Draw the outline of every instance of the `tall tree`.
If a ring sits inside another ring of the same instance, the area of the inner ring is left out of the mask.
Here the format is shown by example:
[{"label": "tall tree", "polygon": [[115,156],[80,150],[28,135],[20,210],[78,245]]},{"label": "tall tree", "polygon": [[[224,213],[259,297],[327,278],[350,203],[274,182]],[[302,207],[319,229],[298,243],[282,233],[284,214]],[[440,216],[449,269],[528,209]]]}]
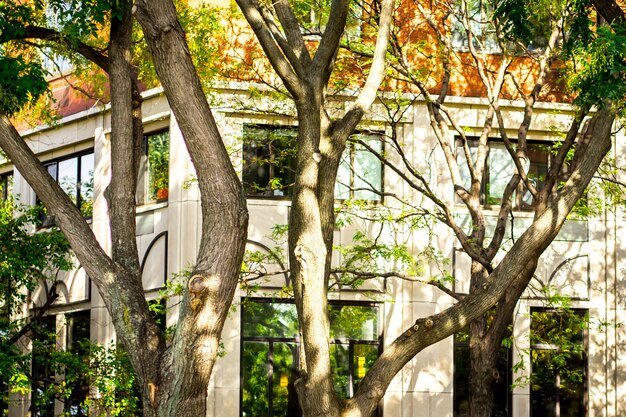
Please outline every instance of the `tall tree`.
[{"label": "tall tree", "polygon": [[[442,313],[419,320],[390,345],[372,367],[352,398],[344,401],[338,399],[332,390],[328,365],[328,322],[325,303],[331,269],[333,214],[331,210],[339,151],[343,151],[347,136],[339,136],[353,115],[350,111],[333,121],[326,111],[318,118],[319,109],[301,101],[301,86],[309,86],[308,77],[314,76],[315,66],[308,65],[310,54],[317,58],[333,28],[331,21],[314,44],[302,41],[303,30],[293,31],[295,13],[283,3],[275,3],[272,8],[240,0],[240,5],[267,57],[295,103],[299,125],[297,174],[289,223],[289,245],[290,267],[302,338],[300,377],[296,383],[304,416],[370,415],[396,372],[421,349],[469,325],[471,366],[471,416],[491,415],[493,400],[492,387],[497,353],[517,302],[534,273],[540,256],[556,236],[570,212],[584,191],[609,148],[615,106],[603,102],[607,95],[582,96],[563,145],[554,149],[555,157],[540,187],[528,170],[529,162],[527,138],[534,109],[556,59],[567,60],[570,51],[559,46],[565,41],[576,43],[576,36],[591,36],[588,4],[537,5],[535,10],[521,2],[479,2],[479,7],[500,7],[496,16],[491,9],[474,10],[476,3],[461,1],[450,6],[439,5],[433,10],[418,0],[408,6],[425,19],[424,30],[440,41],[440,53],[432,52],[438,62],[425,64],[408,51],[416,40],[407,34],[407,25],[398,24],[391,37],[392,65],[402,80],[416,87],[427,104],[433,131],[444,154],[457,197],[464,203],[472,222],[467,233],[454,217],[454,208],[447,205],[405,152],[400,139],[392,133],[385,154],[379,153],[365,142],[359,142],[415,189],[435,203],[431,215],[451,228],[464,252],[472,258],[470,294]],[[452,87],[451,76],[467,63],[453,53],[451,25],[461,25],[466,36],[467,56],[472,64],[480,93],[485,95],[487,111],[474,155],[468,135],[444,103]],[[494,233],[490,238],[481,198],[485,186],[489,139],[495,130],[500,135],[515,166],[514,172],[506,181]],[[533,198],[534,221],[509,249],[500,262],[496,260],[503,243],[508,219],[526,192]],[[499,100],[513,96],[524,101],[524,117],[515,139],[509,138]],[[495,38],[490,40],[473,30],[495,17]],[[530,88],[514,78],[521,61],[526,76],[532,71]],[[425,71],[419,65],[439,69],[433,88],[422,75]],[[461,138],[465,161],[464,168],[451,139],[453,133]],[[531,51],[533,36],[545,35],[546,43],[539,53]],[[549,33],[536,33],[541,29],[533,19],[537,14],[549,20]],[[597,105],[600,111],[583,127],[592,105]],[[500,54],[495,60],[490,53],[488,42],[499,48]],[[321,152],[307,142],[311,129]],[[496,306],[488,326],[485,306]],[[400,164],[388,157],[390,148],[400,155]],[[467,185],[461,175],[462,168],[470,172],[471,178]],[[357,45],[354,52],[377,59]],[[327,80],[320,90],[314,97],[324,97]],[[584,31],[561,38],[573,28]],[[569,164],[568,175],[562,175],[565,165]],[[356,124],[351,124],[347,134],[353,133]],[[505,84],[512,78],[513,91]],[[611,72],[603,68],[601,78]],[[590,81],[586,74],[577,79]],[[409,207],[414,204],[398,198]],[[609,86],[621,85],[620,79]]]},{"label": "tall tree", "polygon": [[[145,415],[197,416],[205,414],[208,380],[218,352],[221,330],[237,285],[247,230],[247,212],[241,186],[217,129],[190,57],[174,6],[171,2],[117,2],[76,2],[76,7],[66,7],[65,3],[50,2],[49,6],[56,8],[63,26],[59,28],[48,27],[41,3],[2,3],[0,17],[3,70],[13,70],[18,81],[17,89],[3,76],[0,145],[46,206],[67,238],[79,261],[97,287],[112,317],[118,338],[127,350],[140,384]],[[141,98],[137,85],[137,70],[131,65],[132,49],[132,14],[134,10],[145,29],[145,35],[155,57],[154,62],[182,131],[197,173],[202,205],[202,236],[196,262],[182,300],[177,330],[170,345],[150,314],[143,292],[135,234],[135,190],[142,133],[141,118]],[[37,40],[75,51],[95,63],[108,74],[111,93],[111,182],[105,193],[109,207],[112,254],[105,253],[80,213],[61,188],[48,174],[8,119],[9,114],[45,90],[44,74],[36,59],[29,61],[11,53]],[[108,28],[109,38],[104,50],[98,47],[97,37]],[[174,71],[161,74],[163,65]]]}]

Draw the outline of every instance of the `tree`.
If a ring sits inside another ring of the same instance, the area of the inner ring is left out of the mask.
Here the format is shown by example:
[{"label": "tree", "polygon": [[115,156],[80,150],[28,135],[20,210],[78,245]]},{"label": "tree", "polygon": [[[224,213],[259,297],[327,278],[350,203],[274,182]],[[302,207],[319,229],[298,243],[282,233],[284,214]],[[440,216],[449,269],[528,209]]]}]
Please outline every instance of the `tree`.
[{"label": "tree", "polygon": [[[329,370],[326,308],[320,308],[320,300],[326,300],[329,281],[333,218],[330,210],[318,220],[316,216],[333,196],[338,151],[343,151],[346,139],[334,146],[336,132],[350,119],[350,109],[343,117],[320,124],[320,174],[306,177],[303,167],[314,165],[316,148],[307,147],[306,133],[299,132],[297,173],[289,229],[290,266],[303,343],[304,357],[297,386],[304,415],[370,415],[396,372],[423,348],[469,325],[470,329],[472,415],[490,415],[493,400],[490,387],[494,377],[494,360],[518,299],[533,276],[539,257],[558,233],[564,221],[583,193],[608,150],[616,103],[606,104],[604,95],[588,96],[585,88],[579,88],[578,111],[562,144],[554,149],[555,159],[538,189],[536,179],[524,169],[529,163],[526,139],[536,103],[555,59],[568,59],[568,50],[557,47],[562,33],[583,27],[587,32],[571,34],[573,44],[580,35],[590,36],[587,5],[562,5],[563,9],[538,6],[553,24],[542,53],[527,65],[536,69],[530,89],[516,81],[511,74],[519,49],[508,50],[510,42],[518,42],[528,55],[530,42],[538,27],[525,25],[537,11],[522,3],[500,1],[496,22],[501,57],[493,59],[484,52],[488,45],[472,31],[474,15],[468,2],[461,2],[456,17],[466,32],[470,58],[488,101],[483,131],[479,134],[477,156],[472,153],[467,135],[445,106],[453,68],[450,23],[454,10],[430,10],[419,1],[410,5],[419,11],[441,45],[442,53],[430,52],[437,60],[431,67],[438,68],[437,98],[431,98],[431,88],[415,66],[427,65],[402,48],[412,48],[411,38],[398,29],[392,34],[392,64],[403,80],[415,85],[427,103],[433,129],[444,153],[457,196],[467,208],[472,222],[468,233],[455,221],[452,208],[433,192],[426,177],[410,160],[393,134],[387,144],[400,155],[401,166],[361,141],[362,145],[434,204],[429,214],[451,228],[463,249],[472,259],[472,279],[470,295],[442,313],[419,320],[390,345],[369,371],[353,398],[341,402],[332,391]],[[241,1],[240,5],[267,56],[295,102],[300,129],[310,129],[310,109],[299,103],[301,94],[292,84],[294,75],[301,85],[307,85],[306,76],[299,76],[298,65],[308,68],[308,54],[302,52],[300,32],[290,31],[292,18],[283,4],[274,4],[273,17],[266,7]],[[517,169],[506,179],[494,235],[489,240],[481,200],[489,138],[492,128],[497,129]],[[532,195],[535,215],[533,223],[512,245],[499,263],[495,261],[503,242],[506,224],[515,205],[515,191]],[[510,97],[511,93],[525,101],[524,121],[520,124],[516,147],[509,139],[499,102],[502,96]],[[470,184],[464,184],[450,131],[461,137],[466,166],[471,175]],[[584,120],[594,104],[600,109],[581,132]],[[598,79],[583,71],[577,80],[581,85]],[[496,305],[491,324],[487,327],[486,304]],[[609,83],[615,101],[622,97],[624,91]],[[323,236],[326,250],[317,242],[315,236]],[[274,19],[279,20],[284,33],[277,32]],[[508,76],[512,78],[512,90],[504,84]],[[569,163],[569,176],[560,174]],[[372,57],[371,53],[356,49],[357,53]],[[603,68],[601,78],[611,72]],[[300,215],[309,219],[303,225]],[[325,31],[318,48],[324,44]],[[307,197],[307,189],[316,191]],[[323,143],[330,142],[328,151]],[[330,137],[325,139],[325,127]],[[315,215],[308,212],[313,206]]]},{"label": "tree", "polygon": [[[173,3],[165,0],[139,2],[80,2],[80,7],[62,11],[68,23],[61,32],[43,25],[41,6],[3,3],[0,40],[4,46],[3,67],[15,73],[19,90],[3,83],[0,145],[49,209],[105,301],[140,383],[145,416],[197,416],[206,413],[206,389],[219,347],[219,336],[237,284],[246,237],[247,213],[241,185],[222,142],[193,63]],[[332,252],[334,186],[340,158],[347,141],[373,100],[383,76],[393,5],[389,0],[373,11],[379,26],[369,75],[360,93],[346,114],[335,119],[329,114],[326,95],[347,20],[349,1],[335,0],[330,4],[326,26],[317,41],[304,40],[294,7],[284,0],[268,5],[242,0],[239,5],[270,62],[296,106],[299,121],[297,167],[289,230],[289,259],[302,340],[301,367],[296,385],[304,416],[332,416],[371,415],[394,375],[425,347],[450,335],[477,319],[502,298],[506,290],[527,275],[534,261],[555,236],[609,148],[613,114],[609,105],[601,109],[579,143],[571,176],[538,212],[536,219],[497,266],[492,266],[480,249],[468,244],[463,248],[478,259],[478,265],[488,276],[487,283],[441,314],[421,319],[394,341],[373,365],[353,398],[341,401],[334,392],[328,342],[327,292]],[[196,263],[184,290],[177,327],[169,344],[153,319],[143,296],[135,236],[134,193],[141,139],[141,106],[136,69],[131,66],[133,17],[140,23],[158,77],[181,129],[197,175],[202,204],[202,236]],[[42,71],[36,62],[13,57],[14,48],[28,48],[39,39],[78,53],[95,63],[109,75],[112,116],[111,149],[112,175],[107,194],[113,253],[105,254],[77,209],[37,161],[6,116],[45,90]],[[108,30],[109,40],[104,47],[94,46],[93,37]],[[467,196],[467,201],[476,204],[476,197]],[[571,142],[577,137],[573,128]]]},{"label": "tree", "polygon": [[[221,139],[190,57],[174,6],[171,2],[137,2],[131,10],[132,2],[75,2],[77,7],[66,7],[65,2],[49,2],[49,6],[56,7],[63,25],[59,28],[47,28],[42,3],[2,3],[2,17],[3,71],[12,70],[19,83],[2,85],[2,121],[0,131],[0,144],[12,162],[24,175],[66,236],[79,261],[99,290],[113,319],[118,337],[127,351],[140,383],[145,415],[197,416],[205,413],[207,384],[219,347],[219,338],[238,280],[247,227],[247,212],[240,184]],[[182,130],[197,173],[202,196],[202,237],[197,260],[183,298],[178,328],[170,345],[166,345],[164,336],[149,312],[143,293],[135,235],[135,188],[142,135],[141,116],[141,99],[137,83],[137,71],[131,64],[132,11],[136,14],[153,53],[155,65]],[[113,249],[110,255],[105,253],[80,213],[58,185],[49,176],[9,121],[8,116],[24,104],[39,96],[45,89],[44,74],[31,47],[32,39],[73,51],[99,66],[109,77],[112,113],[111,151],[112,171],[111,182],[106,192]],[[29,62],[11,53],[25,46],[35,58]],[[101,50],[96,37],[108,31],[108,43]]]}]

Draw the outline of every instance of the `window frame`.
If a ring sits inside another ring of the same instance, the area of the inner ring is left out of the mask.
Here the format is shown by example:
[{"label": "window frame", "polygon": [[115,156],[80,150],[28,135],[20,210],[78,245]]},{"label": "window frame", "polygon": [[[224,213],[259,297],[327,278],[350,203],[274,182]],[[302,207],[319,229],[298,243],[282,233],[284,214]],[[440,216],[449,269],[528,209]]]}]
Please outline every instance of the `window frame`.
[{"label": "window frame", "polygon": [[9,171],[4,173],[0,174],[0,189],[1,187],[0,196],[0,201],[6,201],[13,196],[14,186],[14,171]]},{"label": "window frame", "polygon": [[[370,153],[364,146],[349,140],[343,153],[349,152],[349,158],[350,184],[341,186],[346,187],[349,194],[349,198],[338,198],[337,186],[339,185],[338,178],[336,178],[334,187],[335,201],[340,202],[351,200],[364,201],[371,204],[380,204],[384,203],[385,173],[384,165],[375,155]],[[377,160],[380,171],[380,188],[376,192],[363,189],[357,192],[367,192],[375,195],[377,198],[371,198],[355,199],[355,183],[357,176],[352,168],[357,154],[357,152],[369,152],[371,156]],[[242,160],[241,178],[247,198],[256,199],[267,199],[286,200],[290,199],[292,194],[291,189],[293,184],[285,184],[282,190],[286,190],[282,195],[276,194],[276,190],[271,189],[261,193],[249,193],[247,189],[246,174],[246,138],[246,134],[245,130],[248,128],[261,129],[268,132],[266,136],[277,130],[293,130],[297,136],[298,126],[278,124],[250,123],[243,123],[242,134],[241,160]],[[354,132],[351,137],[359,135],[367,136],[369,138],[377,137],[380,142],[380,153],[385,151],[384,131],[368,131],[364,130]],[[271,146],[264,144],[264,147],[269,149],[268,159],[274,159]],[[270,172],[268,175],[268,186],[277,175],[273,175],[270,167]],[[295,177],[295,166],[285,168],[292,171]],[[339,169],[341,169],[342,161],[340,161]],[[269,163],[263,165],[274,166]],[[362,149],[356,149],[359,145]],[[259,139],[257,143],[262,143]]]},{"label": "window frame", "polygon": [[[145,132],[142,138],[142,145],[136,191],[136,200],[137,206],[151,205],[165,203],[169,201],[169,194],[170,180],[169,171],[171,159],[171,131],[169,127],[170,126]],[[167,187],[163,188],[156,188],[156,195],[154,199],[150,198],[150,190],[152,186],[150,179],[151,168],[150,161],[150,138],[164,134],[167,133],[168,148],[167,161]],[[165,196],[159,197],[159,190],[165,189]]]},{"label": "window frame", "polygon": [[[82,159],[84,156],[93,155],[94,163],[92,173],[92,182],[95,182],[95,152],[93,147],[85,150],[68,154],[63,156],[46,160],[41,162],[44,168],[57,184],[62,187],[59,181],[59,164],[62,162],[76,159],[76,183],[73,190],[75,199],[74,204],[82,213],[82,204],[83,200],[82,195],[83,180],[82,175]],[[41,227],[49,227],[55,225],[53,218],[46,214],[42,214],[41,219]],[[54,176],[51,175],[48,167],[55,165],[56,167]],[[35,205],[43,204],[37,195],[35,198]],[[92,184],[91,196],[92,200],[92,205],[95,198],[93,186]],[[91,212],[91,213],[84,217],[90,220],[93,216],[93,206]],[[72,196],[66,193],[71,198]]]},{"label": "window frame", "polygon": [[[296,305],[293,299],[259,297],[242,297],[240,315],[240,327],[241,331],[239,364],[240,368],[239,376],[240,380],[239,393],[239,417],[243,417],[244,371],[243,361],[244,355],[244,344],[247,342],[268,343],[268,383],[267,387],[268,403],[268,417],[273,417],[272,401],[273,375],[273,344],[277,343],[294,344],[296,348],[300,347],[299,333],[292,337],[256,336],[244,336],[244,309],[247,302],[270,304],[285,304]],[[331,346],[336,345],[347,346],[349,351],[348,372],[348,380],[350,397],[354,395],[354,375],[356,371],[354,367],[354,345],[364,345],[377,346],[377,358],[383,353],[384,330],[383,325],[383,304],[370,301],[346,300],[328,300],[329,308],[333,306],[342,306],[371,307],[376,309],[377,319],[377,332],[372,340],[336,338],[331,340]],[[300,361],[299,354],[294,358],[293,365],[297,370]],[[382,417],[382,407],[378,406],[376,413],[376,417]],[[301,413],[298,406],[298,415],[288,417],[300,417]]]}]

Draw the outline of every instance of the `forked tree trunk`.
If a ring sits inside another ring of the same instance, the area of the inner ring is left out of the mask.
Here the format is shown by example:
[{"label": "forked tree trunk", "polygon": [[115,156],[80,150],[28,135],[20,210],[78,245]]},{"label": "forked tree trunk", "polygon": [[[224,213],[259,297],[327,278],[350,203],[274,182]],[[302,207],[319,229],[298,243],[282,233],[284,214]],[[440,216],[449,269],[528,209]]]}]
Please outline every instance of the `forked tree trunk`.
[{"label": "forked tree trunk", "polygon": [[289,235],[291,275],[301,332],[301,341],[300,374],[295,384],[304,417],[326,417],[339,416],[340,407],[338,399],[334,393],[330,357],[330,343],[327,292],[327,249],[324,238],[320,202],[318,197],[319,165],[320,167],[319,144],[321,133],[321,95],[310,93],[310,100],[303,100],[298,103],[299,122],[298,145],[298,167],[289,223]]}]

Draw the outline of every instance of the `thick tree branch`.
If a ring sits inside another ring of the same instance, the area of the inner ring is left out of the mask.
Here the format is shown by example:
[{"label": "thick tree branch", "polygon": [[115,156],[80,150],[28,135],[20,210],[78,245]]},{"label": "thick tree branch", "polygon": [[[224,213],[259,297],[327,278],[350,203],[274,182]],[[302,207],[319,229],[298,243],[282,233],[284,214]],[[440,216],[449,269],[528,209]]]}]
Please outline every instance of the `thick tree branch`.
[{"label": "thick tree branch", "polygon": [[252,0],[237,0],[238,5],[257,37],[262,48],[274,69],[294,98],[302,98],[304,95],[304,91],[301,85],[299,76],[287,57],[283,53],[271,31],[260,12]]},{"label": "thick tree branch", "polygon": [[87,59],[97,65],[106,72],[109,72],[110,59],[100,50],[75,39],[70,40],[67,37],[53,29],[46,28],[35,26],[27,26],[19,35],[9,38],[3,37],[0,33],[0,43],[4,43],[10,40],[17,40],[36,39],[53,42],[66,47],[77,52],[82,55]]}]

